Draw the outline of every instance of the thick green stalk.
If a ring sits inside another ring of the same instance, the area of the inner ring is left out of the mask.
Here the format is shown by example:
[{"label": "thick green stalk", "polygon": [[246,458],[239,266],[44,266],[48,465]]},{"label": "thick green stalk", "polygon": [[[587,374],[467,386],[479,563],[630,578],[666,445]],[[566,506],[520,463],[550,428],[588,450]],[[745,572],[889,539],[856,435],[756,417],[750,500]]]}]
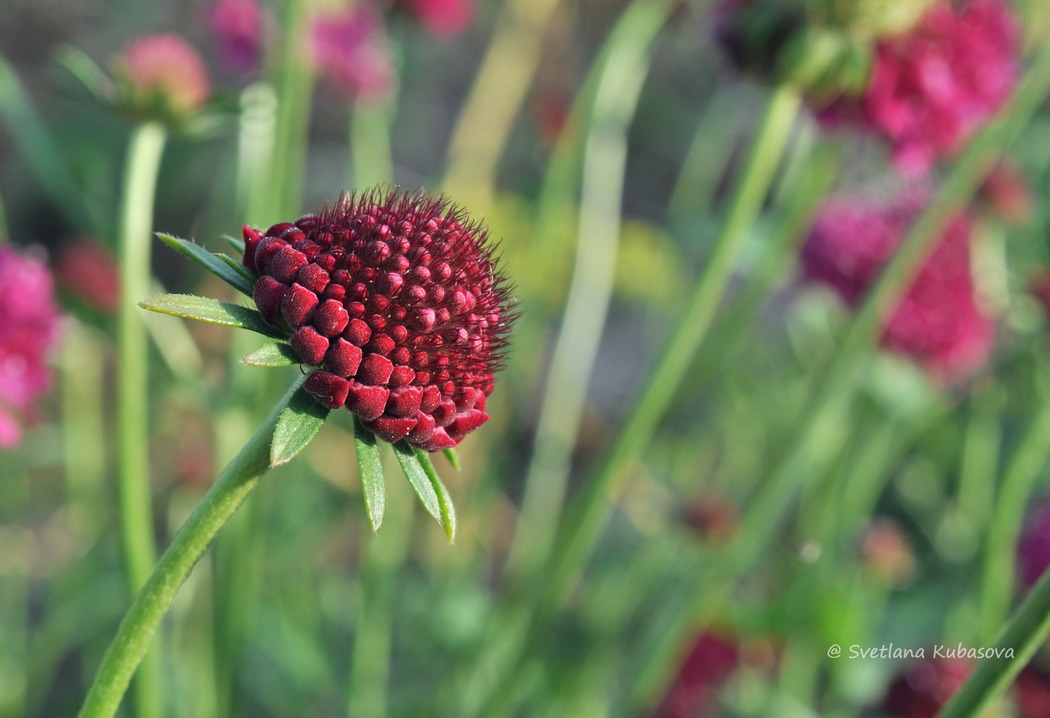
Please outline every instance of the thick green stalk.
[{"label": "thick green stalk", "polygon": [[302,382],[301,377],[293,385],[218,478],[167,549],[125,616],[103,659],[97,675],[79,714],[79,718],[109,718],[115,714],[136,668],[146,652],[153,634],[191,570],[210,545],[217,533],[235,512],[269,467],[270,444],[278,417]]},{"label": "thick green stalk", "polygon": [[821,376],[815,395],[791,449],[771,472],[770,478],[751,501],[732,542],[707,570],[696,572],[690,579],[693,604],[661,630],[665,637],[647,662],[648,672],[636,682],[630,703],[631,707],[646,706],[659,689],[658,678],[675,650],[674,636],[681,635],[690,620],[703,620],[724,594],[724,584],[748,571],[781,524],[799,487],[812,475],[814,462],[829,451],[827,437],[834,429],[844,403],[851,397],[854,384],[867,364],[864,360],[881,326],[881,320],[903,292],[953,216],[971,198],[996,157],[1015,139],[1050,89],[1050,46],[1046,48],[1026,75],[1007,108],[972,141],[922,215],[914,223],[853,320],[832,363]]},{"label": "thick green stalk", "polygon": [[565,309],[543,396],[532,455],[526,475],[526,487],[509,560],[509,572],[519,576],[548,554],[558,523],[587,392],[611,298],[619,247],[622,197],[627,156],[627,135],[649,66],[648,50],[674,5],[667,0],[631,4],[609,40],[610,51],[603,66],[586,139],[575,265]]},{"label": "thick green stalk", "polygon": [[1044,401],[1013,454],[1005,470],[998,498],[988,532],[981,590],[980,637],[986,639],[991,638],[1008,614],[1011,598],[1015,589],[1015,567],[1017,542],[1021,532],[1025,508],[1029,503],[1037,481],[1042,475],[1050,450],[1050,402]]},{"label": "thick green stalk", "polygon": [[[118,315],[118,339],[119,377],[117,389],[117,486],[120,532],[131,597],[144,585],[156,560],[156,548],[150,490],[148,348],[146,328],[138,302],[150,295],[152,228],[156,182],[167,131],[157,122],[147,122],[135,127],[129,144],[121,203],[118,235],[121,299]],[[138,713],[142,718],[157,718],[163,714],[160,651],[159,645],[137,680],[136,697]]]},{"label": "thick green stalk", "polygon": [[623,468],[642,453],[671,401],[706,334],[751,227],[759,211],[781,157],[799,108],[800,98],[796,90],[784,86],[771,97],[721,233],[703,273],[656,368],[648,375],[652,377],[602,462],[586,479],[575,501],[563,519],[547,561],[533,585],[538,596],[529,591],[522,591],[509,611],[512,617],[490,651],[491,674],[485,671],[489,705],[482,712],[486,715],[499,715],[498,704],[513,699],[515,682],[524,672],[520,670],[540,626],[548,620],[553,609],[572,587],[573,579],[597,541],[612,508],[607,496]]},{"label": "thick green stalk", "polygon": [[1042,577],[994,642],[993,649],[1000,651],[999,658],[991,657],[983,659],[978,667],[959,691],[939,714],[937,718],[977,718],[1010,683],[1044,642],[1050,627],[1050,570]]},{"label": "thick green stalk", "polygon": [[363,189],[367,187],[393,182],[393,174],[390,126],[393,108],[385,105],[367,105],[357,102],[354,106],[349,122],[350,160],[348,188]]}]

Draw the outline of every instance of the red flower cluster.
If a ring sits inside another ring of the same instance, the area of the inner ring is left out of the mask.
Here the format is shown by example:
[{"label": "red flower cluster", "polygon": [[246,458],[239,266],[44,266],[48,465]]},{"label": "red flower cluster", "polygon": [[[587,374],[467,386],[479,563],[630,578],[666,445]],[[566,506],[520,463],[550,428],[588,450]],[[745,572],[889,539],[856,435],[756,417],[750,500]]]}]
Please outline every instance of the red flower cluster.
[{"label": "red flower cluster", "polygon": [[889,687],[884,700],[883,707],[889,718],[934,718],[943,707],[962,686],[972,669],[971,663],[967,659],[945,658],[932,658],[915,664],[897,677]]},{"label": "red flower cluster", "polygon": [[[970,219],[961,214],[950,224],[932,254],[922,266],[916,279],[885,322],[881,343],[889,350],[915,358],[937,379],[951,383],[976,370],[986,361],[994,340],[993,324],[978,303],[970,263]],[[858,303],[897,249],[905,231],[922,210],[926,197],[907,198],[885,209],[854,200],[830,201],[822,210],[801,253],[805,279],[830,285],[850,304]]]},{"label": "red flower cluster", "polygon": [[61,316],[54,302],[52,277],[44,264],[31,256],[21,254],[9,247],[0,247],[0,328],[0,448],[13,448],[21,441],[21,428],[17,416],[31,412],[34,403],[50,386],[52,375],[46,359],[58,339]]},{"label": "red flower cluster", "polygon": [[449,448],[488,419],[485,408],[513,316],[506,309],[508,286],[497,268],[485,230],[443,199],[393,191],[386,194],[342,195],[336,205],[291,223],[280,223],[263,232],[245,226],[245,265],[260,275],[254,290],[255,303],[266,320],[292,331],[290,342],[304,363],[322,368],[309,375],[305,387],[324,405],[334,409],[345,405],[364,420],[364,426],[388,442],[404,440],[429,452]]},{"label": "red flower cluster", "polygon": [[820,113],[824,124],[854,123],[885,136],[891,142],[895,164],[907,174],[924,174],[936,159],[957,150],[980,125],[992,116],[1011,94],[1018,75],[1018,45],[1015,24],[1008,5],[1002,0],[970,0],[961,4],[937,0],[909,32],[882,40],[877,46],[874,71],[864,95],[838,101]]}]

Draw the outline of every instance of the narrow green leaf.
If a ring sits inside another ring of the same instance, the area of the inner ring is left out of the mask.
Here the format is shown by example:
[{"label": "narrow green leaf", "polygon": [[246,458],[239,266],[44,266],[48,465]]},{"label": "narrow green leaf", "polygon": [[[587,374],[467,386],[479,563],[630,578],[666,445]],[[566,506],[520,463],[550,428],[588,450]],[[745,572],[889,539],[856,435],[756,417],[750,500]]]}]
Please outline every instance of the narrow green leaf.
[{"label": "narrow green leaf", "polygon": [[453,469],[459,470],[461,466],[458,456],[458,454],[453,448],[443,449],[443,454],[449,462]]},{"label": "narrow green leaf", "polygon": [[287,366],[301,363],[301,360],[293,348],[286,342],[279,341],[267,344],[243,357],[241,363],[253,366],[268,367],[276,367]]},{"label": "narrow green leaf", "polygon": [[413,448],[414,452],[419,463],[424,470],[429,481],[437,494],[441,511],[442,521],[445,528],[446,535],[450,543],[454,542],[457,522],[455,511],[451,496],[439,477],[431,461],[428,453],[418,448]]},{"label": "narrow green leaf", "polygon": [[252,296],[253,290],[253,283],[250,278],[235,270],[217,255],[209,252],[201,246],[187,240],[162,233],[155,233],[159,239],[174,250],[192,259],[200,265],[246,295]]},{"label": "narrow green leaf", "polygon": [[228,235],[224,234],[220,236],[236,253],[243,255],[245,248],[244,240]]},{"label": "narrow green leaf", "polygon": [[320,430],[330,410],[322,405],[301,386],[292,397],[287,408],[280,414],[272,440],[270,456],[270,466],[274,467],[287,463],[306,447]]},{"label": "narrow green leaf", "polygon": [[266,323],[262,316],[257,310],[242,306],[209,298],[182,294],[163,294],[141,302],[138,306],[151,311],[226,326],[250,330],[273,338],[284,339],[286,335],[277,328]]},{"label": "narrow green leaf", "polygon": [[380,448],[374,434],[363,427],[360,419],[354,415],[354,435],[355,447],[365,501],[369,518],[373,531],[377,531],[382,523],[385,507],[386,499],[384,474],[380,456]]},{"label": "narrow green leaf", "polygon": [[257,277],[253,272],[243,265],[243,263],[234,258],[222,253],[216,253],[215,255],[232,269],[246,279],[253,287]]},{"label": "narrow green leaf", "polygon": [[439,498],[423,467],[410,446],[406,442],[402,441],[392,445],[394,453],[406,477],[416,493],[427,512],[440,522],[442,521],[442,513]]}]

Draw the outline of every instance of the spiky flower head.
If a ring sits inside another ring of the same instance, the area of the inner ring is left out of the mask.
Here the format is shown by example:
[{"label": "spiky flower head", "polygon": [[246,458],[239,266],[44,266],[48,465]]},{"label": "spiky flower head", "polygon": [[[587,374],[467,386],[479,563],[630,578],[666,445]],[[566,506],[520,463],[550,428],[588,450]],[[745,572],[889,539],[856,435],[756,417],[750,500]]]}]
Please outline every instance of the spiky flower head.
[{"label": "spiky flower head", "polygon": [[[951,222],[914,281],[884,323],[881,344],[891,351],[914,358],[937,380],[948,383],[960,380],[986,363],[994,342],[994,328],[978,297],[972,272],[970,247],[971,219],[961,213]],[[895,252],[908,228],[921,212],[926,202],[926,193],[918,189],[911,196],[882,205],[851,198],[831,200],[822,208],[801,254],[805,279],[831,286],[850,305],[861,300]]]},{"label": "spiky flower head", "polygon": [[327,408],[346,407],[362,419],[365,427],[392,444],[404,439],[427,452],[450,448],[489,418],[485,410],[513,318],[506,307],[509,288],[497,265],[486,229],[441,197],[393,190],[341,195],[336,204],[292,222],[279,223],[263,231],[244,227],[244,265],[258,274],[253,297],[264,320],[289,330],[293,347],[304,364],[315,367],[304,387]]},{"label": "spiky flower head", "polygon": [[58,339],[61,317],[53,299],[53,281],[50,273],[42,261],[28,254],[23,254],[8,246],[0,247],[0,330],[0,448],[8,449],[16,446],[21,440],[21,424],[18,418],[30,415],[35,402],[51,385],[51,373],[47,360]]},{"label": "spiky flower head", "polygon": [[196,50],[180,37],[168,34],[142,36],[126,48],[115,64],[115,73],[120,89],[120,102],[128,111],[137,116],[177,123],[183,121],[207,102],[211,91],[206,66]]}]

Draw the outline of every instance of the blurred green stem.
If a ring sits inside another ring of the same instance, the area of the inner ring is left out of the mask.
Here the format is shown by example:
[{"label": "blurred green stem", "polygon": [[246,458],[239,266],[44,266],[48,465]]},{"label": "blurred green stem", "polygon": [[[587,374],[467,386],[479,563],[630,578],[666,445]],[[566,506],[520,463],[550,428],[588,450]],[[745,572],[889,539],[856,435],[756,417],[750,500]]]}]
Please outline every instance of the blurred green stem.
[{"label": "blurred green stem", "polygon": [[385,105],[365,104],[359,101],[354,106],[349,122],[350,166],[348,186],[359,190],[376,185],[392,182],[393,174],[391,151],[390,125],[393,108]]},{"label": "blurred green stem", "polygon": [[450,193],[492,193],[497,167],[513,123],[524,100],[542,56],[543,40],[560,0],[506,0],[492,40],[482,61],[476,78],[455,126],[449,146],[447,170],[443,184]]},{"label": "blurred green stem", "polygon": [[841,411],[852,395],[855,383],[869,363],[864,360],[881,328],[882,322],[910,282],[956,212],[969,201],[1001,152],[1015,139],[1050,90],[1050,46],[1046,47],[1023,79],[1008,106],[974,138],[917,221],[911,227],[854,318],[833,361],[822,375],[795,441],[752,499],[732,542],[708,568],[689,577],[693,598],[692,605],[661,630],[660,646],[645,659],[645,671],[635,683],[628,711],[648,704],[659,688],[675,649],[675,637],[681,635],[690,621],[704,618],[726,596],[725,583],[744,574],[760,555],[783,521],[798,488],[814,475],[814,467],[830,450],[828,437],[839,435]]},{"label": "blurred green stem", "polygon": [[105,438],[103,350],[91,330],[78,321],[71,318],[67,321],[61,356],[61,389],[63,463],[71,528],[77,541],[89,546],[101,525],[106,525],[107,505],[103,498],[106,469]]},{"label": "blurred green stem", "polygon": [[[131,597],[144,585],[156,560],[156,547],[150,489],[148,347],[145,323],[137,303],[150,295],[152,227],[156,184],[167,131],[157,122],[146,122],[133,129],[127,156],[119,221],[118,237],[121,298],[118,314],[118,361],[120,374],[117,389],[117,453],[119,513],[121,537]],[[156,718],[163,715],[162,670],[158,645],[137,680],[135,696],[138,715],[144,718]]]},{"label": "blurred green stem", "polygon": [[963,686],[937,716],[937,718],[977,718],[1010,683],[1044,642],[1050,627],[1050,570],[1042,577],[1001,632],[992,647],[1003,651],[1000,658],[985,658]]},{"label": "blurred green stem", "polygon": [[1050,401],[1044,401],[1013,454],[1006,467],[988,532],[981,590],[980,636],[984,639],[991,638],[1008,613],[1012,596],[1016,587],[1015,574],[1016,550],[1025,513],[1025,507],[1029,504],[1035,484],[1041,475],[1050,453]]},{"label": "blurred green stem", "polygon": [[125,616],[103,659],[97,675],[79,714],[79,718],[109,718],[115,714],[132,676],[147,650],[150,640],[178,591],[193,567],[210,545],[217,533],[235,512],[269,467],[270,445],[277,419],[305,378],[300,376],[277,404],[234,459],[226,467],[167,549]]},{"label": "blurred green stem", "polygon": [[610,303],[619,247],[622,197],[627,155],[627,135],[649,67],[648,49],[665,22],[674,3],[664,0],[631,4],[609,39],[610,52],[602,69],[586,138],[574,273],[543,396],[532,453],[525,480],[525,492],[509,558],[508,571],[518,579],[548,555],[558,523],[586,397]]}]

